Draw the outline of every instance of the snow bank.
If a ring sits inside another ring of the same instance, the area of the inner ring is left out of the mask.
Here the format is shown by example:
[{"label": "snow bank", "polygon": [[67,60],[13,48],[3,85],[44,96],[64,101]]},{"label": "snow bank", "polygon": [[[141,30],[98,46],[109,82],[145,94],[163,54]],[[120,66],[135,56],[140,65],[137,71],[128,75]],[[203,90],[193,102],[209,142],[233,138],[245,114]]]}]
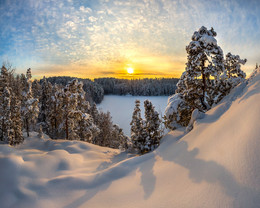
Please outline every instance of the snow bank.
[{"label": "snow bank", "polygon": [[165,115],[167,118],[174,113],[178,112],[177,111],[178,106],[183,102],[183,99],[181,98],[179,93],[175,93],[175,94],[169,97],[168,99],[167,106],[165,110]]},{"label": "snow bank", "polygon": [[164,137],[161,146],[154,152],[138,157],[129,158],[127,154],[112,149],[100,147],[83,142],[42,139],[37,138],[36,134],[26,139],[25,143],[14,148],[7,145],[0,145],[0,207],[64,207],[68,208],[81,207],[118,207],[122,208],[139,207],[223,207],[242,207],[253,208],[260,207],[260,150],[260,115],[260,69],[247,82],[241,84],[232,90],[231,94],[205,114],[204,118],[197,120],[192,131],[186,134],[184,129],[175,130]]}]

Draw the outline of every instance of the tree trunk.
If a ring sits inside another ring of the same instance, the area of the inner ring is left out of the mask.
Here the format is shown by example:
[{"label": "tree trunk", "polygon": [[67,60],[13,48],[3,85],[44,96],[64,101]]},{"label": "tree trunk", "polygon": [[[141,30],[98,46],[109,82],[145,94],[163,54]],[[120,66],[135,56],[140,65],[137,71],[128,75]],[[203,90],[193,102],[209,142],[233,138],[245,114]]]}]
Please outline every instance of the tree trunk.
[{"label": "tree trunk", "polygon": [[28,119],[27,117],[25,121],[26,125],[27,137],[29,137],[29,124]]},{"label": "tree trunk", "polygon": [[1,139],[0,140],[4,141],[4,137],[3,139],[4,135],[4,132],[3,134],[4,130],[4,119],[2,119],[2,124],[1,135]]},{"label": "tree trunk", "polygon": [[202,74],[203,86],[202,85],[203,95],[203,102],[205,100],[206,88],[206,78],[203,70]]},{"label": "tree trunk", "polygon": [[205,103],[206,91],[207,86],[206,85],[206,76],[204,71],[205,61],[203,61],[202,64],[201,68],[202,78],[203,85],[202,86],[203,96],[200,98],[202,106],[203,106],[206,111],[208,109],[208,105]]},{"label": "tree trunk", "polygon": [[231,69],[231,66],[228,66],[228,78],[232,77],[231,76],[231,71],[230,73]]},{"label": "tree trunk", "polygon": [[66,125],[66,138],[68,141],[69,136],[68,123],[68,116],[66,116],[65,127]]}]

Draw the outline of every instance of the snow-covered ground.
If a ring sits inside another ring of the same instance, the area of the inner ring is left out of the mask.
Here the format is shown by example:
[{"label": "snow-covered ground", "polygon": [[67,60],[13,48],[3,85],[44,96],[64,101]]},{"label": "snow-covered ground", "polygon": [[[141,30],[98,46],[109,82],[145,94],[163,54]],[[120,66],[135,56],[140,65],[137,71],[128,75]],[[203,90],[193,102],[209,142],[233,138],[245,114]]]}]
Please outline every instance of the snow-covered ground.
[{"label": "snow-covered ground", "polygon": [[106,95],[103,100],[102,103],[97,106],[98,108],[103,110],[105,112],[109,111],[111,113],[112,119],[114,123],[119,125],[127,136],[130,136],[130,123],[132,119],[132,114],[134,110],[135,104],[135,100],[140,100],[140,107],[142,112],[142,116],[144,119],[144,108],[143,104],[146,99],[150,100],[155,107],[155,108],[158,112],[160,116],[163,116],[165,108],[166,108],[167,104],[168,96],[126,96],[110,95]]},{"label": "snow-covered ground", "polygon": [[27,138],[23,144],[14,148],[7,145],[0,145],[0,207],[23,207],[27,208],[56,207],[74,208],[79,207],[116,207],[121,208],[144,207],[217,208],[222,207],[255,208],[260,207],[260,111],[260,69],[257,75],[247,83],[244,83],[235,88],[230,95],[219,104],[206,113],[205,117],[195,122],[194,129],[186,135],[182,129],[171,132],[163,138],[160,147],[155,151],[139,157],[130,157],[125,153],[121,153],[117,150],[95,146],[84,142],[40,139],[34,134],[31,138]]}]

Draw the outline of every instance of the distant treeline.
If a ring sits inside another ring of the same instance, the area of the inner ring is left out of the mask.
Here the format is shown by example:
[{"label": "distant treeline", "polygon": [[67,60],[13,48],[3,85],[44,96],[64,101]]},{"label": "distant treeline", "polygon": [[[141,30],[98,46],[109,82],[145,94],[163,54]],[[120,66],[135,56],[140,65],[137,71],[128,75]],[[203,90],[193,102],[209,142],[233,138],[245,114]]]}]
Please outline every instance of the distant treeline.
[{"label": "distant treeline", "polygon": [[[76,78],[84,83],[83,88],[86,93],[86,96],[89,102],[101,103],[103,99],[104,95],[112,94],[115,95],[122,95],[145,96],[153,96],[170,95],[174,94],[176,89],[176,85],[179,79],[175,78],[169,78],[141,79],[127,80],[129,79],[106,78],[99,78],[92,81],[89,79],[84,79]],[[57,77],[51,77],[46,79],[53,84],[57,84],[65,86],[71,80],[75,79],[75,77],[61,76]]]},{"label": "distant treeline", "polygon": [[105,95],[108,94],[120,95],[124,95],[128,94],[136,96],[152,96],[169,95],[174,94],[176,87],[176,85],[179,79],[174,78],[148,79],[149,78],[143,79],[136,79],[130,80],[126,79],[106,78],[99,78],[94,80],[95,83],[97,83],[103,87]]}]

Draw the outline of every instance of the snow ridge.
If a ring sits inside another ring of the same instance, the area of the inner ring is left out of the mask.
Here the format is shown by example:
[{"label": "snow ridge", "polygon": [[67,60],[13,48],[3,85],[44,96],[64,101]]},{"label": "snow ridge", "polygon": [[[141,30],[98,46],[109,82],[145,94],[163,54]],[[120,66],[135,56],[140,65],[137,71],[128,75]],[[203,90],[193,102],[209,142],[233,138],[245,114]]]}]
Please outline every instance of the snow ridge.
[{"label": "snow ridge", "polygon": [[260,120],[260,69],[257,69],[247,82],[242,83],[233,89],[229,95],[205,114],[204,118],[197,120],[192,131],[185,133],[185,129],[178,129],[169,133],[163,138],[160,146],[155,151],[136,158],[127,153],[78,141],[51,140],[45,134],[43,139],[38,138],[35,132],[30,138],[26,138],[24,143],[15,147],[4,144],[0,144],[0,207],[24,207],[28,208],[35,207],[123,207],[127,208],[134,207],[217,207],[255,208],[260,207],[260,165],[259,161],[260,155],[260,130],[259,126]]}]

